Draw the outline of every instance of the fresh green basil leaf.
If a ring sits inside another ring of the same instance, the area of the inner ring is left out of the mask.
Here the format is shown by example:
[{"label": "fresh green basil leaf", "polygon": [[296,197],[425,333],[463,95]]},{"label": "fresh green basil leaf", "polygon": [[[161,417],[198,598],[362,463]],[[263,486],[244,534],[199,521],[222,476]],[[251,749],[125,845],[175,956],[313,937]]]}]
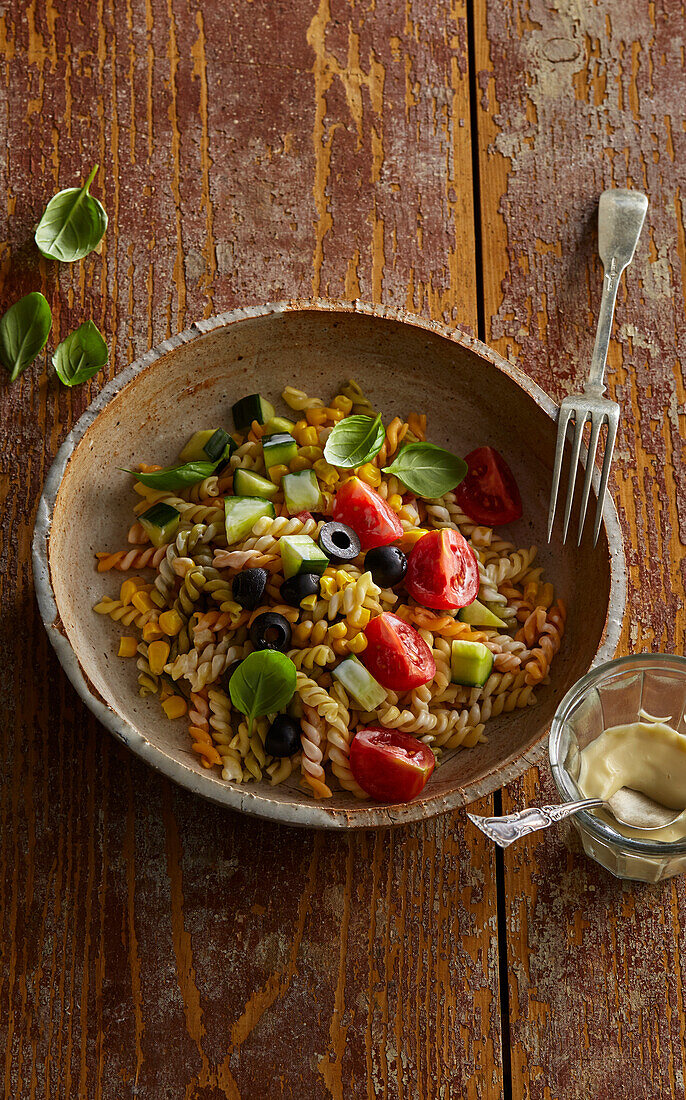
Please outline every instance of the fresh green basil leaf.
[{"label": "fresh green basil leaf", "polygon": [[108,361],[108,348],[97,327],[89,320],[80,326],[59,344],[52,358],[53,364],[62,383],[71,387],[86,381],[95,375]]},{"label": "fresh green basil leaf", "polygon": [[49,202],[35,232],[35,241],[40,251],[45,257],[63,262],[73,262],[79,260],[95,249],[102,239],[108,224],[107,214],[100,202],[89,194],[89,188],[98,170],[97,164],[91,172],[85,184],[79,188],[71,188],[58,192]]},{"label": "fresh green basil leaf", "polygon": [[436,498],[453,489],[463,480],[467,472],[467,466],[463,459],[433,444],[420,442],[406,445],[400,451],[392,464],[384,468],[383,472],[395,475],[415,494],[428,498]]},{"label": "fresh green basil leaf", "polygon": [[356,468],[371,460],[380,451],[386,436],[380,414],[375,418],[364,415],[355,415],[346,417],[335,426],[328,437],[324,451],[326,461],[335,466],[345,468]]},{"label": "fresh green basil leaf", "polygon": [[136,479],[149,488],[174,491],[188,487],[198,483],[213,474],[218,463],[203,461],[195,461],[145,473],[134,470],[125,471],[133,474]]},{"label": "fresh green basil leaf", "polygon": [[297,679],[295,666],[289,658],[280,652],[271,650],[262,650],[251,653],[247,656],[232,675],[229,682],[229,688],[232,704],[247,716],[249,729],[255,718],[283,710],[290,701],[295,691]]},{"label": "fresh green basil leaf", "polygon": [[52,323],[51,309],[45,297],[39,292],[31,292],[10,307],[0,319],[0,359],[10,374],[10,381],[15,381],[27,365],[33,361],[46,344]]}]

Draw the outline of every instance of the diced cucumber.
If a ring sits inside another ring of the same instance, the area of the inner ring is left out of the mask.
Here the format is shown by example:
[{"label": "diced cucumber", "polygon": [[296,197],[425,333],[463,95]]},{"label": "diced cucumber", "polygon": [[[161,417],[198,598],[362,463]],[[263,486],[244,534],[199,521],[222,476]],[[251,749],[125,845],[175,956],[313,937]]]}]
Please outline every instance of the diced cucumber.
[{"label": "diced cucumber", "polygon": [[273,418],[275,414],[274,407],[259,394],[253,394],[245,397],[233,404],[232,409],[234,424],[237,431],[242,431],[250,426],[255,419],[259,424],[263,424]]},{"label": "diced cucumber", "polygon": [[306,469],[297,472],[284,475],[281,484],[283,489],[286,508],[290,514],[294,515],[303,511],[318,512],[322,511],[322,499],[317,476],[313,469]]},{"label": "diced cucumber", "polygon": [[386,691],[355,656],[351,655],[344,660],[332,670],[332,676],[339,680],[349,694],[359,705],[363,709],[367,711],[375,710],[387,697]]},{"label": "diced cucumber", "polygon": [[284,417],[274,416],[265,424],[269,434],[280,433],[278,432],[291,433],[295,427],[295,423]]},{"label": "diced cucumber", "polygon": [[258,497],[231,496],[225,498],[225,521],[227,541],[229,545],[241,540],[249,534],[256,521],[263,516],[275,517],[274,505],[268,500]]},{"label": "diced cucumber", "polygon": [[197,431],[192,436],[179,455],[181,462],[202,461],[218,462],[226,453],[229,457],[236,448],[236,444],[232,437],[222,428]]},{"label": "diced cucumber", "polygon": [[457,616],[458,620],[469,625],[491,628],[497,628],[506,627],[506,624],[491,610],[478,600],[474,600],[471,604],[460,609]]},{"label": "diced cucumber", "polygon": [[268,469],[276,465],[288,465],[297,454],[298,447],[294,438],[288,432],[280,432],[262,439],[265,465]]},{"label": "diced cucumber", "polygon": [[492,652],[482,643],[463,640],[453,640],[451,654],[451,682],[466,686],[479,687],[485,683],[491,672],[494,658]]},{"label": "diced cucumber", "polygon": [[280,538],[279,543],[284,571],[285,580],[300,573],[307,573],[322,575],[329,563],[329,559],[310,537],[306,535],[285,535]]},{"label": "diced cucumber", "polygon": [[141,525],[149,536],[152,543],[155,547],[159,547],[171,541],[179,525],[180,513],[169,505],[161,502],[154,505],[138,517]]},{"label": "diced cucumber", "polygon": [[233,483],[234,495],[242,497],[249,497],[272,498],[278,493],[278,486],[271,481],[249,470],[239,468],[235,470]]}]

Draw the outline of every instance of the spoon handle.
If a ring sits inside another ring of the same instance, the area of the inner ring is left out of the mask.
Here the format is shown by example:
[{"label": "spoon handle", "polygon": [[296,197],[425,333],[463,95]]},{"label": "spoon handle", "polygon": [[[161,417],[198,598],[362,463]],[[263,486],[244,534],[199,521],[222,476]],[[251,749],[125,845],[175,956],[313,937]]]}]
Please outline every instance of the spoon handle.
[{"label": "spoon handle", "polygon": [[530,833],[546,828],[573,815],[582,810],[604,805],[603,799],[585,799],[579,801],[556,805],[550,805],[539,807],[529,807],[516,813],[499,817],[486,817],[466,813],[470,820],[487,836],[502,848],[506,848],[515,841]]}]

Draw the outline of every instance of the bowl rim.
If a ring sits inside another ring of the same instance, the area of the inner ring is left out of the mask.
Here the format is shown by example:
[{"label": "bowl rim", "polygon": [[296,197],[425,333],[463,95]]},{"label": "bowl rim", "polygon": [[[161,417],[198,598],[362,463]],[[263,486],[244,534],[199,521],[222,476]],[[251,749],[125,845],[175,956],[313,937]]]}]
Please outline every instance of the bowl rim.
[{"label": "bowl rim", "polygon": [[[36,513],[32,550],[34,584],[41,616],[61,665],[81,699],[102,724],[142,760],[185,789],[226,807],[288,825],[331,829],[372,828],[422,821],[464,806],[512,781],[544,758],[549,727],[543,728],[537,741],[521,755],[495,768],[480,780],[441,795],[390,807],[370,807],[363,803],[337,810],[315,801],[289,805],[244,786],[208,784],[200,773],[158,749],[137,729],[121,717],[93,690],[62,627],[50,575],[49,542],[53,514],[59,490],[72,454],[105,406],[140,373],[177,348],[213,331],[245,321],[298,312],[342,313],[398,322],[439,336],[474,352],[512,380],[554,421],[559,407],[525,372],[464,330],[418,316],[400,308],[363,302],[314,298],[296,298],[233,309],[197,322],[153,347],[110,380],[88,406],[61,445],[47,475]],[[602,516],[610,549],[610,591],[603,637],[590,668],[609,660],[615,653],[620,637],[627,593],[626,569],[622,532],[611,493],[606,494]],[[599,470],[594,471],[594,488],[598,492]]]}]

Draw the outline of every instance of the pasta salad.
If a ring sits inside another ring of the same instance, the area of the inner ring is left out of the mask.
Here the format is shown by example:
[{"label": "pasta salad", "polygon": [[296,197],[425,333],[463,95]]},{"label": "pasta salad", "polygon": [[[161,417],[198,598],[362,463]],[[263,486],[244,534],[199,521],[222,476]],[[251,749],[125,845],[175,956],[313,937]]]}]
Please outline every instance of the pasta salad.
[{"label": "pasta salad", "polygon": [[237,784],[261,779],[275,785],[294,776],[314,798],[329,798],[335,785],[359,797],[403,802],[419,794],[445,751],[484,742],[488,718],[534,704],[562,638],[567,610],[535,563],[536,547],[518,548],[493,529],[523,514],[517,484],[503,457],[485,446],[462,458],[426,441],[426,417],[416,412],[384,424],[359,386],[351,380],[327,403],[290,386],[281,394],[293,417],[281,418],[262,395],[248,395],[233,405],[233,426],[194,431],[172,467],[142,464],[133,473],[136,501],[126,549],[97,554],[99,572],[126,572],[117,598],[103,597],[93,610],[120,623],[119,656],[136,660],[140,695],[156,695],[167,718],[187,721],[191,747],[204,767],[220,769],[223,780]]}]

